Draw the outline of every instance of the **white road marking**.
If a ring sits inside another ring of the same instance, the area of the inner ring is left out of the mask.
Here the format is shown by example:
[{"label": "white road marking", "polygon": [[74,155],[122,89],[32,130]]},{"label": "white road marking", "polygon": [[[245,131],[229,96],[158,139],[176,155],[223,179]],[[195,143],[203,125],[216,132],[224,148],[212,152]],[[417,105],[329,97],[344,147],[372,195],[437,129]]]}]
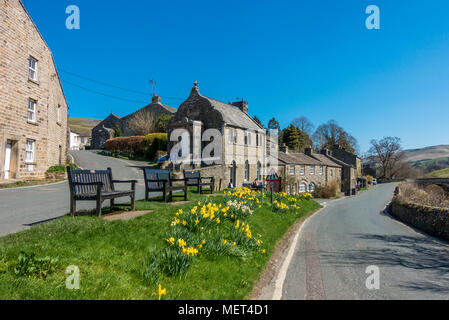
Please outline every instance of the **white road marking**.
[{"label": "white road marking", "polygon": [[323,208],[318,211],[314,214],[308,218],[304,222],[300,227],[298,231],[293,240],[293,242],[283,263],[278,274],[277,278],[275,282],[275,286],[272,298],[272,300],[280,300],[282,299],[284,283],[287,275],[288,270],[290,266],[292,259],[297,247],[299,238],[304,227],[306,226],[310,219],[326,208],[325,204],[322,204]]}]

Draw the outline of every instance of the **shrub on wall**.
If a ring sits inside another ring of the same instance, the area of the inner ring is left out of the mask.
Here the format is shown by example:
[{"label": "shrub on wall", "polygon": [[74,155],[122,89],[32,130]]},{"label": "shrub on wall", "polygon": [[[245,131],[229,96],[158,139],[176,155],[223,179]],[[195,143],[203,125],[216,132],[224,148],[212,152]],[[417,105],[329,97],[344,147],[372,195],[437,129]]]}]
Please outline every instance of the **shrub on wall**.
[{"label": "shrub on wall", "polygon": [[135,136],[133,137],[119,137],[110,139],[106,141],[105,145],[105,149],[112,152],[119,152],[134,156],[144,156],[142,147],[145,137],[141,136]]},{"label": "shrub on wall", "polygon": [[335,181],[334,181],[332,182],[331,182],[316,188],[313,194],[314,199],[315,198],[324,199],[329,199],[335,197],[339,189],[339,182]]},{"label": "shrub on wall", "polygon": [[110,152],[126,154],[135,157],[144,157],[150,160],[154,160],[158,151],[162,151],[167,150],[168,139],[168,135],[165,133],[155,133],[145,136],[123,137],[113,138],[106,141],[105,145],[105,149]]}]

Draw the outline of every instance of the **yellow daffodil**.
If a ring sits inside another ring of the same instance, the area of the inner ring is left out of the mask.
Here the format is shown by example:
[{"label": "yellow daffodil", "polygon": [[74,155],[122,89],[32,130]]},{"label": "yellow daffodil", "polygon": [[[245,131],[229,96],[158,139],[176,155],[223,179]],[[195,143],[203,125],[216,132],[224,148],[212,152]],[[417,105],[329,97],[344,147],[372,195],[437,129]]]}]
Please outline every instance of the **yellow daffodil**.
[{"label": "yellow daffodil", "polygon": [[162,289],[162,287],[160,284],[158,287],[158,300],[161,300],[162,295],[166,295],[166,288]]}]

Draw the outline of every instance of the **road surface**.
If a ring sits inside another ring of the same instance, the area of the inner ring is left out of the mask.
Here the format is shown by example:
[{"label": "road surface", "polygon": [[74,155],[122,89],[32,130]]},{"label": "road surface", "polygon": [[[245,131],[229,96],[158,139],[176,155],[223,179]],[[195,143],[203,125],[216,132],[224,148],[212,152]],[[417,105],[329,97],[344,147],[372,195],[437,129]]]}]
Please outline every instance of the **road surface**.
[{"label": "road surface", "polygon": [[[34,225],[48,221],[62,216],[70,212],[69,199],[69,189],[67,181],[57,184],[14,189],[8,189],[0,190],[0,236],[20,231]],[[138,180],[139,182],[136,187],[137,191],[137,199],[144,199],[144,191],[143,174],[135,167],[147,165],[143,162],[129,161],[102,156],[90,151],[70,151],[76,162],[79,166],[88,169],[104,169],[111,166],[115,180]],[[82,201],[77,203],[77,210],[95,209],[95,202],[86,202]],[[127,185],[120,185],[118,189],[131,188]],[[123,198],[123,202],[129,202],[129,198]],[[104,205],[109,205],[106,201]]]},{"label": "road surface", "polygon": [[[385,205],[391,200],[396,184],[385,184],[363,193],[360,196],[328,202],[326,208],[308,220],[302,227],[292,259],[283,261],[288,268],[286,274],[277,276],[276,280],[281,284],[276,291],[273,283],[264,289],[262,298],[275,298],[276,294],[284,300],[361,299],[449,299],[449,247],[447,242],[441,241],[419,232],[399,222],[383,212]],[[370,275],[366,273],[368,266],[377,266],[380,271],[380,289],[368,290],[366,284],[367,279]]]}]

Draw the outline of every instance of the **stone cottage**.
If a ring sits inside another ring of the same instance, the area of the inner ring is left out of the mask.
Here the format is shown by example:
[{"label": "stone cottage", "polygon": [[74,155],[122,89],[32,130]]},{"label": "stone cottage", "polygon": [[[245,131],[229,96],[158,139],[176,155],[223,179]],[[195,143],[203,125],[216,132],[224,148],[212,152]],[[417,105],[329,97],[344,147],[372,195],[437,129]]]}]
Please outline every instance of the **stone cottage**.
[{"label": "stone cottage", "polygon": [[15,179],[22,180],[43,178],[49,167],[66,163],[68,146],[68,106],[51,51],[20,0],[0,0],[0,181]]},{"label": "stone cottage", "polygon": [[[266,130],[253,120],[249,113],[248,103],[244,100],[233,103],[226,103],[204,96],[200,92],[196,81],[188,99],[182,103],[175,115],[170,121],[168,127],[169,139],[169,152],[171,161],[175,164],[179,155],[175,147],[179,142],[178,136],[172,137],[177,132],[184,132],[189,140],[188,149],[182,156],[189,160],[174,166],[176,174],[182,174],[182,170],[190,170],[194,169],[201,170],[203,176],[215,176],[218,189],[226,188],[230,182],[236,187],[240,187],[244,184],[251,183],[256,180],[263,180],[266,173]],[[216,142],[219,147],[213,150],[216,160],[213,164],[207,163],[202,155],[204,148],[212,141]],[[207,133],[212,131],[217,133],[218,137],[211,138]]]},{"label": "stone cottage", "polygon": [[114,137],[115,128],[118,127],[121,131],[123,136],[135,136],[136,134],[135,130],[132,126],[132,121],[139,113],[151,113],[153,118],[156,119],[162,115],[168,115],[172,116],[176,113],[176,109],[168,106],[161,103],[161,97],[155,94],[152,98],[152,103],[137,111],[125,117],[120,117],[111,113],[109,116],[92,129],[91,146],[92,149],[104,149],[104,143],[109,139]]},{"label": "stone cottage", "polygon": [[295,194],[308,192],[313,193],[317,187],[323,186],[329,183],[336,182],[340,187],[342,176],[342,165],[339,164],[333,161],[325,155],[313,153],[311,148],[307,148],[305,153],[289,153],[288,148],[284,146],[278,155],[279,159],[279,168],[278,173],[282,180],[282,190],[290,194]]}]

